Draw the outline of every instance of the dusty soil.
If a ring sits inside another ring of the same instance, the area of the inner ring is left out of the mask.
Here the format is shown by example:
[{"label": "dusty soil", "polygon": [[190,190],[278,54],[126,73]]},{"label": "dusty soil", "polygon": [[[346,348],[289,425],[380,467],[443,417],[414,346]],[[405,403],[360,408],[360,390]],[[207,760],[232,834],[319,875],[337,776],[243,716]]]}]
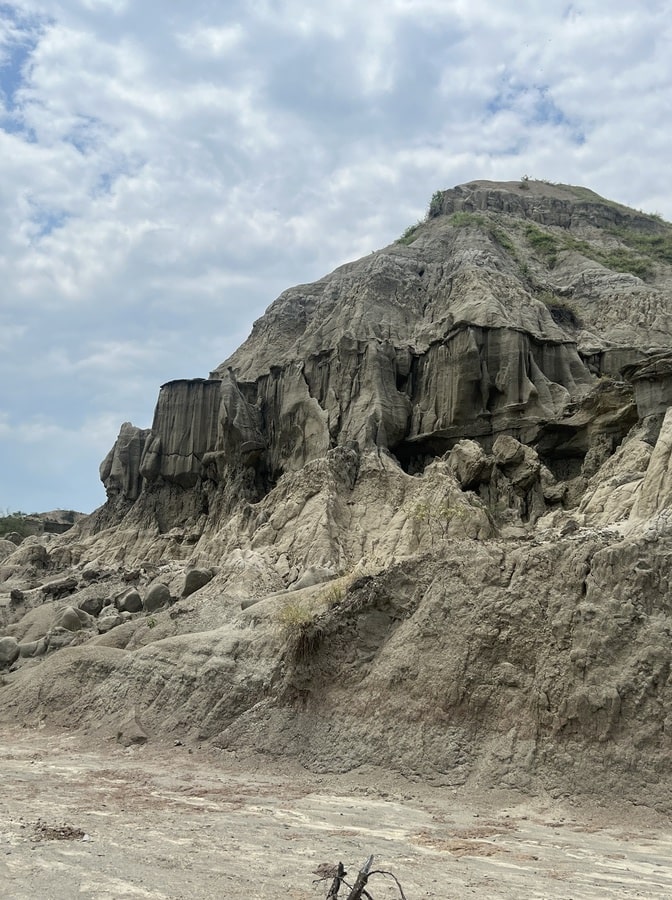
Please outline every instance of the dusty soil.
[{"label": "dusty soil", "polygon": [[[579,808],[549,800],[526,801],[515,795],[468,797],[370,769],[345,776],[318,776],[288,765],[194,747],[150,743],[143,746],[95,745],[74,734],[15,728],[0,734],[0,895],[8,900],[79,898],[153,898],[157,900],[251,898],[325,898],[329,882],[314,883],[319,865],[343,860],[352,876],[370,852],[375,855],[374,867],[394,872],[408,898],[564,898],[667,898],[672,896],[672,823],[641,807]],[[394,881],[381,875],[371,879],[368,887],[375,900],[400,896]]]}]

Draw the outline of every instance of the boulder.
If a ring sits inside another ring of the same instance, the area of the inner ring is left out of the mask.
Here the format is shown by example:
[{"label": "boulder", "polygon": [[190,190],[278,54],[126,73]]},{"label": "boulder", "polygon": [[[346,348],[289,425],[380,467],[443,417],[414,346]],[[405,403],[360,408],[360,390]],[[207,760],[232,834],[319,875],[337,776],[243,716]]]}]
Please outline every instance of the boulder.
[{"label": "boulder", "polygon": [[143,602],[137,590],[132,589],[117,600],[116,605],[120,612],[136,613],[142,611],[143,607]]},{"label": "boulder", "polygon": [[89,627],[93,625],[93,617],[87,614],[84,610],[70,606],[59,611],[56,616],[55,621],[55,627],[65,629],[72,632],[77,631],[85,627]]},{"label": "boulder", "polygon": [[40,573],[49,567],[50,558],[46,548],[43,544],[38,543],[33,539],[27,538],[4,562],[0,579],[21,574],[28,576]]},{"label": "boulder", "polygon": [[291,590],[298,590],[326,582],[332,580],[336,574],[331,568],[320,566],[312,566],[305,570],[298,579],[291,587]]},{"label": "boulder", "polygon": [[503,434],[497,437],[493,444],[492,453],[496,464],[505,469],[516,466],[523,461],[525,448],[521,442],[509,435]]},{"label": "boulder", "polygon": [[212,570],[208,569],[195,568],[190,570],[185,574],[184,583],[180,594],[184,598],[199,590],[211,581],[213,577]]},{"label": "boulder", "polygon": [[77,605],[79,609],[85,612],[92,617],[96,617],[100,614],[106,603],[106,599],[98,596],[87,597],[79,601]]},{"label": "boulder", "polygon": [[144,611],[150,613],[155,611],[167,605],[171,602],[171,598],[170,591],[167,585],[160,582],[158,582],[149,587],[144,599],[143,604]]},{"label": "boulder", "polygon": [[487,455],[481,445],[477,441],[465,439],[458,442],[449,453],[447,461],[450,470],[455,476],[464,490],[472,489],[483,482],[489,480],[493,463],[492,458]]},{"label": "boulder", "polygon": [[42,592],[44,596],[52,599],[57,600],[72,593],[77,589],[78,582],[75,576],[69,576],[68,577],[50,582],[46,583],[42,588]]},{"label": "boulder", "polygon": [[100,634],[104,634],[124,623],[124,619],[115,606],[107,606],[101,612],[96,623],[97,629]]},{"label": "boulder", "polygon": [[0,638],[0,668],[9,668],[18,658],[20,653],[18,641],[13,637],[8,636]]},{"label": "boulder", "polygon": [[10,541],[5,538],[0,538],[0,561],[2,561],[12,554],[16,551],[16,545],[14,542]]}]

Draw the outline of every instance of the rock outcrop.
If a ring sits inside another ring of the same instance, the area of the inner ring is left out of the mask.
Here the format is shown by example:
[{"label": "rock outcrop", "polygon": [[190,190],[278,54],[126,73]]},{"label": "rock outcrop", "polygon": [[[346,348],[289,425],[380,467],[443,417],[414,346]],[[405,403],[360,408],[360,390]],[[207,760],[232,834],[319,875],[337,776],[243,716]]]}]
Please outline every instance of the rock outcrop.
[{"label": "rock outcrop", "polygon": [[281,295],[256,324],[246,343],[207,377],[162,385],[151,430],[126,424],[100,470],[109,498],[101,509],[60,538],[43,535],[0,547],[0,719],[13,716],[123,734],[132,707],[149,732],[291,755],[319,771],[342,770],[374,762],[443,783],[610,794],[672,810],[672,757],[668,743],[672,658],[668,568],[672,550],[672,366],[672,226],[578,188],[526,181],[508,184],[475,182],[434,195],[427,218],[391,246]]}]

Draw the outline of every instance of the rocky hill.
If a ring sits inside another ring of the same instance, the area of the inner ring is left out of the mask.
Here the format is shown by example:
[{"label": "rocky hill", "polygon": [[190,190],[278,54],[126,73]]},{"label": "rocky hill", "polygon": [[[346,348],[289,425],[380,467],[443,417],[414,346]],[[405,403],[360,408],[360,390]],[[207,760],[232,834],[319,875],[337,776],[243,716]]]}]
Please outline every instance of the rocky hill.
[{"label": "rocky hill", "polygon": [[131,741],[159,735],[295,757],[323,772],[375,763],[439,783],[614,795],[672,810],[669,558],[672,553],[672,225],[575,187],[524,180],[513,183],[474,182],[433,195],[427,217],[390,246],[280,296],[256,324],[246,343],[207,377],[162,385],[151,430],[126,423],[101,467],[108,503],[65,535],[27,538],[18,546],[0,541],[0,666],[0,718],[70,725]]}]

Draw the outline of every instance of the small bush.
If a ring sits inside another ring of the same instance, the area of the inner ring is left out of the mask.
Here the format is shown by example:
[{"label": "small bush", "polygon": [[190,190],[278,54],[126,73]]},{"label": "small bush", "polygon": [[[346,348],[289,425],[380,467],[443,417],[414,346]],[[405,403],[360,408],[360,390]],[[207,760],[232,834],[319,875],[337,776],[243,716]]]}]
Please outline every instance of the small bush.
[{"label": "small bush", "polygon": [[537,254],[542,257],[547,264],[549,268],[553,268],[557,260],[557,255],[560,249],[560,244],[557,238],[553,235],[540,229],[532,224],[528,224],[525,229],[525,235],[530,245]]},{"label": "small bush", "polygon": [[484,217],[480,215],[465,211],[457,211],[451,215],[449,220],[452,225],[459,228],[474,227],[478,227],[482,228],[486,226],[486,221]]},{"label": "small bush", "polygon": [[27,519],[25,514],[19,511],[11,512],[7,511],[5,516],[0,517],[0,536],[14,532],[24,537],[28,536],[35,533],[35,529]]},{"label": "small bush", "polygon": [[630,273],[643,280],[647,280],[653,276],[653,266],[649,261],[626,250],[617,249],[599,255],[599,261],[607,267],[616,271]]},{"label": "small bush", "polygon": [[323,628],[317,623],[315,614],[304,600],[288,599],[283,602],[276,614],[276,619],[286,643],[288,654],[294,662],[299,663],[304,661],[314,654],[321,644],[323,637]]},{"label": "small bush", "polygon": [[319,597],[320,602],[324,604],[327,609],[330,609],[339,604],[344,599],[346,591],[346,587],[344,583],[344,579],[340,579],[326,587]]},{"label": "small bush", "polygon": [[396,243],[407,245],[411,244],[417,239],[420,226],[424,223],[419,221],[415,225],[409,226],[397,240]]},{"label": "small bush", "polygon": [[513,256],[517,256],[517,251],[515,246],[504,230],[492,226],[490,233],[493,239],[506,251]]},{"label": "small bush", "polygon": [[437,189],[434,193],[430,201],[427,213],[427,219],[438,217],[441,214],[443,206],[443,192]]},{"label": "small bush", "polygon": [[301,600],[292,598],[284,601],[279,608],[275,617],[277,623],[285,634],[289,634],[312,622],[314,618],[314,614],[306,602]]}]

